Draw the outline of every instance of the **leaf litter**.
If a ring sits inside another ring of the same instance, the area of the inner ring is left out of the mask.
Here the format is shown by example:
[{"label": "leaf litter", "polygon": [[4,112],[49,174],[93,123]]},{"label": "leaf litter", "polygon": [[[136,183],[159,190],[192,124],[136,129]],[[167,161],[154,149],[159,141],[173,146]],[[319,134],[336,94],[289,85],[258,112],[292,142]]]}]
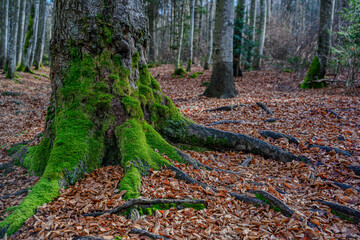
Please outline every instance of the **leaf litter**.
[{"label": "leaf litter", "polygon": [[[360,165],[359,146],[360,101],[358,97],[347,96],[344,86],[331,86],[322,90],[299,90],[291,74],[274,71],[258,71],[246,73],[243,78],[235,78],[239,95],[232,99],[216,99],[200,96],[205,89],[200,83],[210,80],[211,72],[207,71],[195,78],[172,78],[172,66],[165,65],[150,70],[161,85],[164,93],[173,99],[175,104],[186,117],[200,124],[204,125],[221,120],[233,120],[239,122],[214,125],[217,129],[251,135],[299,155],[312,159],[313,166],[299,162],[281,163],[254,155],[248,168],[239,164],[250,155],[241,152],[185,151],[190,156],[213,168],[228,170],[240,173],[234,174],[193,168],[189,165],[173,163],[193,178],[221,190],[217,192],[176,179],[174,172],[167,169],[153,171],[142,179],[141,193],[144,198],[165,198],[172,199],[193,198],[207,200],[207,209],[195,210],[191,208],[159,210],[134,222],[121,215],[107,214],[97,217],[83,217],[84,213],[108,210],[125,203],[117,187],[124,171],[118,166],[109,166],[98,169],[73,186],[62,190],[58,198],[38,208],[36,215],[27,220],[24,226],[14,235],[12,239],[71,239],[76,236],[94,236],[110,239],[121,236],[125,239],[139,239],[138,235],[127,233],[133,228],[139,228],[174,239],[331,239],[360,238],[359,226],[338,217],[327,207],[315,200],[321,200],[338,203],[360,211],[360,195],[356,189],[360,184],[360,177],[347,167],[351,165]],[[21,92],[19,96],[0,96],[0,147],[0,164],[11,161],[4,150],[14,143],[32,139],[38,133],[42,131],[50,94],[50,84],[44,74],[49,74],[49,69],[42,69],[37,78],[30,74],[20,73],[21,79],[16,82],[0,77],[1,91]],[[228,195],[229,191],[251,195],[250,190],[263,190],[278,198],[296,213],[288,218],[268,206],[255,206],[238,201]],[[17,192],[21,188],[30,188],[39,178],[32,177],[22,168],[14,167],[14,171],[7,174],[0,170],[1,196]],[[0,199],[0,219],[4,219],[9,213],[6,209],[17,206],[26,194]],[[266,139],[257,132],[267,130],[288,134],[300,140],[299,145],[291,143],[286,139]],[[354,153],[351,157],[315,148],[308,148],[308,144],[334,147]],[[265,122],[270,116],[255,103],[262,102],[274,113],[270,118],[281,119],[275,122]],[[205,110],[236,104],[242,106],[230,111],[209,112]],[[333,183],[342,183],[354,188],[342,189]],[[317,227],[308,227],[307,222],[311,222]],[[341,118],[336,117],[331,111],[337,113]],[[202,70],[194,68],[195,73]]]}]

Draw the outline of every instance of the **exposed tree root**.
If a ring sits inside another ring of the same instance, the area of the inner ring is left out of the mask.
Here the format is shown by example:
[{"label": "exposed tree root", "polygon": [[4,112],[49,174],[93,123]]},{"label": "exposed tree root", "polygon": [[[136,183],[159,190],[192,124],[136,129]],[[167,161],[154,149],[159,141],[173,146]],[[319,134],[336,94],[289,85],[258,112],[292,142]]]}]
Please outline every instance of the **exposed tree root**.
[{"label": "exposed tree root", "polygon": [[84,236],[80,237],[76,237],[71,240],[105,240],[102,238],[95,237],[89,236]]},{"label": "exposed tree root", "polygon": [[326,111],[330,112],[332,114],[337,118],[339,119],[342,117],[340,116],[334,111],[330,109],[326,109]]},{"label": "exposed tree root", "polygon": [[271,118],[269,119],[264,120],[264,122],[271,123],[282,120],[280,119]]},{"label": "exposed tree root", "polygon": [[281,148],[272,145],[266,142],[248,135],[233,133],[215,129],[209,128],[194,124],[187,124],[184,126],[174,126],[175,124],[169,122],[169,126],[164,128],[162,132],[162,135],[173,142],[179,142],[202,147],[206,147],[218,151],[225,151],[229,150],[234,151],[241,151],[247,153],[251,153],[262,156],[267,159],[271,158],[272,159],[283,162],[290,162],[294,160],[301,161],[310,164],[312,164],[311,160],[303,156],[297,156]]},{"label": "exposed tree root", "polygon": [[147,199],[137,198],[139,199],[134,199],[130,200],[122,205],[110,210],[106,211],[91,213],[87,214],[83,214],[83,216],[92,216],[96,217],[105,214],[105,213],[116,214],[129,209],[135,206],[151,205],[160,204],[206,204],[205,200],[197,199]]},{"label": "exposed tree root", "polygon": [[325,201],[321,200],[316,200],[319,202],[331,208],[332,212],[336,215],[343,219],[350,221],[356,224],[360,222],[360,211],[356,210],[346,206],[335,203]]},{"label": "exposed tree root", "polygon": [[141,236],[146,236],[152,239],[157,239],[172,240],[169,238],[165,237],[161,235],[155,234],[145,230],[136,228],[134,228],[130,230],[129,234],[137,234]]},{"label": "exposed tree root", "polygon": [[27,194],[28,190],[29,189],[24,188],[26,189],[22,189],[14,193],[5,195],[0,197],[0,199],[7,199],[12,196],[18,196],[23,194]]},{"label": "exposed tree root", "polygon": [[273,115],[273,112],[266,106],[267,105],[261,102],[257,102],[256,104],[261,108],[266,111],[269,115]]},{"label": "exposed tree root", "polygon": [[212,126],[224,124],[234,124],[245,123],[248,121],[240,120],[222,120],[220,121],[213,122],[205,125],[208,126]]},{"label": "exposed tree root", "polygon": [[360,175],[360,166],[352,165],[347,167],[347,168],[351,170],[353,170],[356,175]]},{"label": "exposed tree root", "polygon": [[247,157],[240,165],[240,166],[246,167],[250,167],[249,166],[252,160],[252,156]]},{"label": "exposed tree root", "polygon": [[222,111],[227,111],[236,110],[238,107],[242,107],[247,105],[241,104],[239,105],[229,105],[220,107],[213,109],[209,109],[205,110],[205,112],[209,112]]},{"label": "exposed tree root", "polygon": [[318,145],[309,144],[308,146],[309,150],[311,148],[320,148],[322,150],[326,150],[324,151],[329,152],[334,151],[335,153],[339,153],[346,156],[352,156],[353,154],[351,152],[336,148],[328,146],[324,146]]},{"label": "exposed tree root", "polygon": [[259,134],[266,138],[270,138],[268,137],[275,139],[285,138],[289,140],[289,143],[292,143],[299,144],[299,140],[289,135],[281,133],[271,131],[265,130],[267,131],[259,131]]},{"label": "exposed tree root", "polygon": [[341,183],[337,182],[333,181],[335,182],[331,182],[336,186],[339,187],[344,190],[349,189],[354,189],[358,191],[359,192],[360,192],[360,188],[358,188],[351,186]]},{"label": "exposed tree root", "polygon": [[284,216],[291,217],[294,213],[294,211],[287,206],[280,200],[274,196],[264,191],[260,190],[253,190],[248,192],[255,194],[258,198],[262,199],[272,207],[280,211]]},{"label": "exposed tree root", "polygon": [[[186,181],[187,183],[196,184],[200,185],[203,189],[210,189],[214,191],[214,192],[218,192],[219,191],[215,188],[199,181],[194,179],[178,168],[172,165],[171,164],[168,168],[176,173],[176,178]],[[238,200],[242,201],[246,203],[250,203],[256,205],[265,205],[265,204],[262,200],[255,198],[253,198],[247,195],[243,194],[239,194],[231,192],[228,192],[228,194]]]}]

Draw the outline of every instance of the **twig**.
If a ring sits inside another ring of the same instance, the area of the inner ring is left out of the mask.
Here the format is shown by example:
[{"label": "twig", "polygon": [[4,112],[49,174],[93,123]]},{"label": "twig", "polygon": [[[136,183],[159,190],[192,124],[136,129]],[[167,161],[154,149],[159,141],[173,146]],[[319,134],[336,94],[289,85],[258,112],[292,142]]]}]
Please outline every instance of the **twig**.
[{"label": "twig", "polygon": [[236,124],[243,123],[247,123],[247,121],[241,120],[223,120],[214,122],[210,123],[205,125],[207,126],[211,126],[223,124]]},{"label": "twig", "polygon": [[94,217],[102,215],[106,213],[115,214],[119,213],[134,206],[143,205],[167,204],[172,204],[170,203],[177,204],[182,204],[186,203],[191,204],[206,204],[205,200],[197,199],[147,199],[137,198],[139,199],[134,199],[130,200],[122,205],[115,208],[107,211],[97,212],[87,214],[83,214],[83,216],[94,216]]},{"label": "twig", "polygon": [[239,165],[245,167],[249,167],[250,164],[252,159],[252,156],[250,156],[248,157]]},{"label": "twig", "polygon": [[130,230],[129,234],[136,234],[146,236],[152,239],[158,239],[171,240],[171,239],[161,235],[155,234],[145,230],[136,228],[134,228]]},{"label": "twig", "polygon": [[327,109],[325,110],[333,114],[336,118],[340,119],[341,118],[337,113],[330,109]]}]

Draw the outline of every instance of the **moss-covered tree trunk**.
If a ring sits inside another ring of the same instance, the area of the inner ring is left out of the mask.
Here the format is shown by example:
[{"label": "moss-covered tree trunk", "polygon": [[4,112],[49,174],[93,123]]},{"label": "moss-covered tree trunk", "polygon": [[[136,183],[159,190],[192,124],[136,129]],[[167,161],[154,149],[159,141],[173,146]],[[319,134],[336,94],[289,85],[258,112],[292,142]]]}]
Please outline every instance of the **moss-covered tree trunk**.
[{"label": "moss-covered tree trunk", "polygon": [[147,67],[145,54],[148,38],[141,0],[57,0],[56,7],[54,28],[51,46],[51,81],[52,91],[51,102],[48,108],[45,129],[39,146],[21,148],[21,152],[27,152],[26,156],[17,160],[19,164],[29,169],[31,173],[41,177],[28,195],[12,214],[0,223],[0,229],[5,227],[8,234],[13,234],[35,211],[38,206],[50,201],[58,195],[60,188],[74,183],[82,177],[85,172],[90,172],[103,165],[118,164],[124,168],[125,174],[120,183],[120,190],[126,190],[125,198],[136,198],[140,196],[141,175],[147,174],[150,167],[155,170],[172,164],[161,155],[166,155],[175,161],[182,161],[181,154],[164,139],[220,150],[232,149],[238,151],[251,152],[270,158],[285,162],[298,159],[297,156],[259,140],[246,135],[229,133],[199,126],[184,118],[168,97],[164,96],[157,81],[150,75]]},{"label": "moss-covered tree trunk", "polygon": [[325,87],[325,82],[316,82],[316,80],[324,79],[326,72],[327,65],[331,44],[331,36],[334,13],[335,0],[321,0],[320,16],[320,20],[318,38],[318,46],[317,51],[310,66],[307,74],[304,80],[301,85],[301,88],[305,89],[310,88],[321,88]]}]

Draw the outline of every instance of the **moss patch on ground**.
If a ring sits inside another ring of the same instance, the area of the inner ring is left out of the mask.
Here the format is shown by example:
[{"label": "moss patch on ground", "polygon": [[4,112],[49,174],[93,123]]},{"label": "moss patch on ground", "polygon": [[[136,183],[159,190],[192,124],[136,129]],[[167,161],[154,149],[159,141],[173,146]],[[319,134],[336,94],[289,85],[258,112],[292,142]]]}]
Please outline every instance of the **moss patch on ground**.
[{"label": "moss patch on ground", "polygon": [[323,82],[312,82],[312,81],[321,79],[325,76],[321,76],[321,65],[319,60],[317,56],[315,55],[312,62],[310,66],[307,74],[304,80],[301,85],[302,90],[303,89],[316,88],[323,88],[325,87],[325,83]]}]

